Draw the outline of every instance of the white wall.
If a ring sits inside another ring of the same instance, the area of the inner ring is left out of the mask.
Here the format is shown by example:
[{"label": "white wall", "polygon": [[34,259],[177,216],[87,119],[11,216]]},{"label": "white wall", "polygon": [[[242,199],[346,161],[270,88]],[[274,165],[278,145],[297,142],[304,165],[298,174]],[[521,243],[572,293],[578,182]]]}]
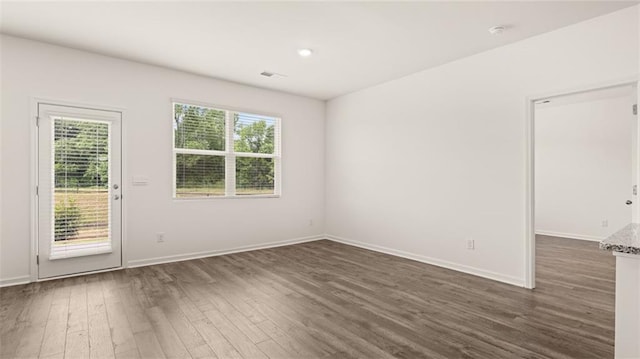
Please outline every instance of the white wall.
[{"label": "white wall", "polygon": [[615,359],[635,359],[640,358],[640,342],[638,339],[640,335],[640,299],[640,256],[625,253],[615,252],[616,262],[615,325]]},{"label": "white wall", "polygon": [[[326,139],[327,232],[336,238],[521,285],[525,283],[525,204],[526,182],[525,137],[526,97],[637,76],[638,70],[638,8],[633,7],[460,60],[331,100],[328,104]],[[476,239],[476,250],[466,250],[466,237]]]},{"label": "white wall", "polygon": [[[634,135],[632,139],[635,150],[633,154],[634,155],[633,160],[634,168],[633,183],[640,187],[640,167],[638,159],[640,155],[640,116],[636,116],[633,123],[634,129]],[[637,192],[633,199],[634,203],[632,210],[633,215],[632,215],[634,223],[640,223],[640,194]],[[636,104],[640,104],[640,81],[638,81],[636,89]],[[638,47],[640,50],[640,26],[637,27],[638,35],[637,39],[638,43]],[[640,56],[638,56],[638,73],[640,73]],[[640,18],[640,6],[637,6],[638,17]]]},{"label": "white wall", "polygon": [[[535,214],[536,233],[581,239],[602,240],[631,222],[631,207],[624,202],[631,199],[632,187],[632,150],[633,116],[631,110],[635,95],[635,87],[627,86],[611,94],[616,97],[593,99],[583,99],[578,102],[561,103],[570,99],[553,99],[549,105],[537,105],[535,112]],[[602,221],[608,221],[608,226],[604,227]],[[601,92],[605,97],[607,92]]]},{"label": "white wall", "polygon": [[[209,252],[319,235],[324,232],[324,102],[297,96],[226,82],[166,69],[6,36],[1,37],[2,110],[2,188],[2,208],[0,250],[0,284],[26,279],[30,270],[30,153],[31,108],[30,99],[34,96],[89,104],[124,108],[125,149],[124,166],[128,174],[123,185],[128,186],[124,202],[126,214],[126,255],[129,261],[140,264],[155,258],[197,252]],[[224,199],[193,201],[173,201],[172,196],[172,132],[171,98],[178,98],[236,108],[281,115],[283,122],[282,198],[277,199]],[[148,176],[151,182],[145,187],[131,186],[131,178],[134,174]],[[166,241],[162,244],[156,243],[155,232],[166,232]]]}]

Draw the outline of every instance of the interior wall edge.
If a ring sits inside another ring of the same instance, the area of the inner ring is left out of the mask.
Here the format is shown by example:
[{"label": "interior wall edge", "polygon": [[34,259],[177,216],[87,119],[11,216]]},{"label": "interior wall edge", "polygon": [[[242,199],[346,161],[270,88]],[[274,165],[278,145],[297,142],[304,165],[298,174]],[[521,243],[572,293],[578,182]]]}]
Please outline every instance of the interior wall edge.
[{"label": "interior wall edge", "polygon": [[572,233],[567,233],[551,231],[541,230],[536,230],[535,233],[537,235],[541,235],[557,237],[564,238],[581,240],[592,241],[601,241],[605,239],[605,237],[585,235]]},{"label": "interior wall edge", "polygon": [[521,278],[481,269],[476,267],[465,265],[422,255],[371,244],[352,239],[327,234],[326,238],[332,241],[390,255],[417,261],[423,263],[440,267],[492,280],[520,287],[525,287],[525,277]]}]

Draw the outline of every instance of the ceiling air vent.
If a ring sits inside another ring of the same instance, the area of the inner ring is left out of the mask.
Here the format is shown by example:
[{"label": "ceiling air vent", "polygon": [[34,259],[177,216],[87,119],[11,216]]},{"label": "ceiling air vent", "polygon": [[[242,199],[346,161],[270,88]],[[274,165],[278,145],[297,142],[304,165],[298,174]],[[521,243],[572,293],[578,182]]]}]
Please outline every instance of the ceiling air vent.
[{"label": "ceiling air vent", "polygon": [[280,73],[279,73],[267,71],[264,71],[259,74],[266,77],[283,78],[287,77],[288,76]]}]

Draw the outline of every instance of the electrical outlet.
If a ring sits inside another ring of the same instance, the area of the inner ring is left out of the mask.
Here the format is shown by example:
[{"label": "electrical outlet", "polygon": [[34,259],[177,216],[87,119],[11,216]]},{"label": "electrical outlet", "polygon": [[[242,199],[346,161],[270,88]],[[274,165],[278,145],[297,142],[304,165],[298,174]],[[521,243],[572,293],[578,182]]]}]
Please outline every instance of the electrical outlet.
[{"label": "electrical outlet", "polygon": [[160,232],[158,233],[157,234],[157,243],[163,243],[165,240],[165,233],[161,232]]},{"label": "electrical outlet", "polygon": [[602,223],[602,227],[608,227],[608,220],[603,220]]},{"label": "electrical outlet", "polygon": [[475,241],[473,239],[469,238],[468,237],[466,241],[467,245],[467,249],[471,250],[475,249]]}]

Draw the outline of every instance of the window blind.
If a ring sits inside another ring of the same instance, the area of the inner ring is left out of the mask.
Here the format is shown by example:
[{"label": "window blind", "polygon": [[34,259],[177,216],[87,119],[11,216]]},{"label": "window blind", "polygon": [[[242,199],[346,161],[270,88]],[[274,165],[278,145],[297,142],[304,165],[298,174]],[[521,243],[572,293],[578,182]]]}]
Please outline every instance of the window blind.
[{"label": "window blind", "polygon": [[174,106],[174,148],[198,150],[225,151],[225,128],[226,116],[225,111],[203,107],[176,103]]},{"label": "window blind", "polygon": [[65,118],[54,118],[52,122],[53,130],[53,138],[51,151],[54,171],[52,185],[51,213],[53,217],[50,259],[56,259],[95,254],[108,253],[112,251],[111,245],[110,156],[109,146],[110,124],[105,122]]},{"label": "window blind", "polygon": [[234,149],[236,153],[235,164],[235,186],[237,195],[250,195],[273,194],[275,189],[276,167],[275,154],[279,152],[278,143],[276,136],[277,119],[269,117],[237,112],[234,116]]},{"label": "window blind", "polygon": [[280,119],[272,117],[174,102],[174,165],[175,174],[174,198],[224,197],[262,195],[279,195],[280,145]]},{"label": "window blind", "polygon": [[277,150],[277,141],[275,141],[277,119],[268,117],[242,113],[234,113],[234,150],[238,153],[250,153],[275,154]]},{"label": "window blind", "polygon": [[211,156],[195,154],[186,154],[178,153],[176,156],[176,194],[182,197],[225,196],[225,156]]}]

